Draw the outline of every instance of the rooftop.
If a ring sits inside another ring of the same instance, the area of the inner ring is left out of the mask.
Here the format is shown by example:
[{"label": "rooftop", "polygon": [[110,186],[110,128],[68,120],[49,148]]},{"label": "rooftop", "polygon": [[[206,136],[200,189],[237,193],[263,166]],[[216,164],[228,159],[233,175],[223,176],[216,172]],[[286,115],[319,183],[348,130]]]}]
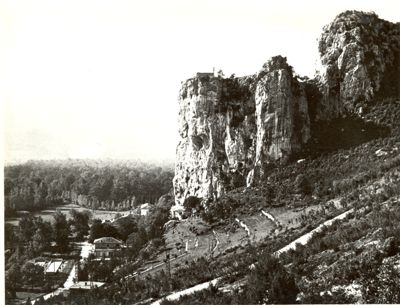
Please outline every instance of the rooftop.
[{"label": "rooftop", "polygon": [[94,244],[103,243],[115,243],[122,244],[123,242],[113,237],[101,237],[103,238],[99,238],[94,240]]},{"label": "rooftop", "polygon": [[180,211],[184,210],[184,207],[181,205],[176,205],[172,206],[170,210],[173,211]]},{"label": "rooftop", "polygon": [[81,281],[74,284],[74,285],[69,288],[72,289],[83,289],[88,290],[94,288],[103,286],[106,283],[102,282],[97,282],[91,281],[93,282],[87,281]]}]

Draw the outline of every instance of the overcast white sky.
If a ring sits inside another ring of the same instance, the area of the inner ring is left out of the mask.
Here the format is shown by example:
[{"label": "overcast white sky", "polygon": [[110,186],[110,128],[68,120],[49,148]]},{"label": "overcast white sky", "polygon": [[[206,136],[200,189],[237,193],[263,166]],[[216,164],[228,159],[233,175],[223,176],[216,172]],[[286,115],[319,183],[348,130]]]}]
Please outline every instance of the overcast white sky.
[{"label": "overcast white sky", "polygon": [[232,73],[239,75],[255,73],[269,57],[279,54],[284,55],[299,74],[313,76],[317,54],[316,40],[324,24],[330,23],[337,14],[347,9],[374,11],[382,18],[399,22],[400,1],[349,1],[321,1],[207,0],[195,1],[182,0],[108,1],[96,0],[36,1],[4,0],[0,3],[1,31],[0,76],[5,127],[4,131],[5,157],[7,161],[34,159],[75,158],[117,158],[174,159],[177,130],[177,98],[181,81],[192,76],[198,71],[212,71],[213,67],[223,70],[228,77]]}]

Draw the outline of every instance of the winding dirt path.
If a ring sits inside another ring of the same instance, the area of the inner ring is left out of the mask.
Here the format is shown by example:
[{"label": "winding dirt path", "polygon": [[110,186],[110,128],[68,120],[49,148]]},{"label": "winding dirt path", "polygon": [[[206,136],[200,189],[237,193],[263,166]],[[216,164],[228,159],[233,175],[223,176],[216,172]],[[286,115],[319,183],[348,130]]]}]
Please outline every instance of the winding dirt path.
[{"label": "winding dirt path", "polygon": [[266,218],[270,220],[277,226],[281,225],[280,224],[277,220],[273,215],[269,213],[264,211],[265,210],[261,210],[261,214],[266,217]]},{"label": "winding dirt path", "polygon": [[241,227],[245,229],[246,232],[248,237],[250,236],[250,230],[248,226],[242,221],[241,221],[237,218],[236,217],[235,221],[238,222]]}]

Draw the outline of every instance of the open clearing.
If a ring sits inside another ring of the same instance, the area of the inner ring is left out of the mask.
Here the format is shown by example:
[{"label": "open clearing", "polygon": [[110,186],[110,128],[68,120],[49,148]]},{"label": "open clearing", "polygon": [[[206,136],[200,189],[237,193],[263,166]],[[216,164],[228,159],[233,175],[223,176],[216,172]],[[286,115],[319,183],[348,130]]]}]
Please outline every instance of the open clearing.
[{"label": "open clearing", "polygon": [[[91,213],[93,219],[99,219],[103,221],[112,221],[116,218],[129,215],[132,211],[125,211],[117,212],[119,211],[98,210],[94,210],[90,209],[74,204],[66,204],[64,205],[56,206],[52,208],[44,210],[38,212],[30,213],[35,217],[41,217],[45,221],[53,222],[54,218],[53,219],[53,214],[59,211],[66,215],[68,221],[71,218],[70,211],[74,210],[82,212],[83,211],[87,211]],[[22,212],[20,217],[5,218],[5,223],[9,223],[17,226],[21,217],[22,219],[22,214],[30,214],[27,212],[23,213]]]}]

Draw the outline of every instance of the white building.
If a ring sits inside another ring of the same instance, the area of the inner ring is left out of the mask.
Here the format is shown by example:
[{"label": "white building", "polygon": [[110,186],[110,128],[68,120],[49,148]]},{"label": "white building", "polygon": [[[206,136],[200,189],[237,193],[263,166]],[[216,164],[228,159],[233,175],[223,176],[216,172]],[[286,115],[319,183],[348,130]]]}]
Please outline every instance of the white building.
[{"label": "white building", "polygon": [[120,250],[123,243],[123,242],[115,238],[111,237],[105,237],[94,240],[94,244],[95,250],[94,252],[96,257],[111,257],[116,251]]},{"label": "white building", "polygon": [[61,259],[52,259],[45,267],[44,273],[49,275],[58,273],[61,269],[63,264],[63,260]]},{"label": "white building", "polygon": [[142,216],[146,216],[149,212],[150,208],[150,204],[149,203],[145,203],[141,205],[140,208],[140,215]]},{"label": "white building", "polygon": [[170,210],[172,219],[173,218],[176,218],[180,220],[182,219],[182,216],[184,211],[184,207],[181,205],[173,205]]}]

